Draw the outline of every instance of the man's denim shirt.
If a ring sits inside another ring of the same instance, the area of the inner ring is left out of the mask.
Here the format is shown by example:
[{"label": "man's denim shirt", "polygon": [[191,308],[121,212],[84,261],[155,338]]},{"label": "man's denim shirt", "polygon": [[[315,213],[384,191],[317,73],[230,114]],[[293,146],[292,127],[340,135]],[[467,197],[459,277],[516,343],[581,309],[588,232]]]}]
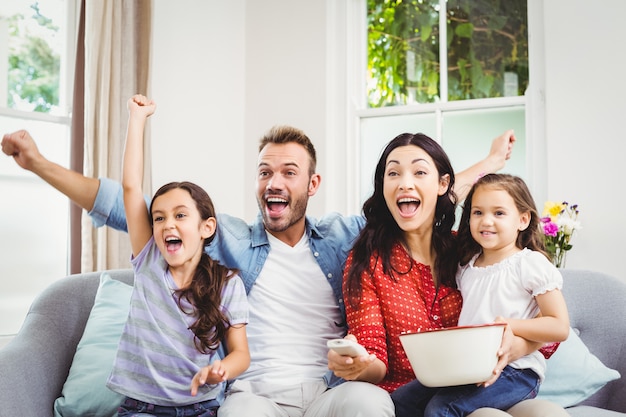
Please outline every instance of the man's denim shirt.
[{"label": "man's denim shirt", "polygon": [[[251,226],[241,219],[224,214],[219,214],[217,220],[217,233],[206,251],[211,257],[228,267],[239,269],[247,292],[251,290],[267,258],[270,248],[260,213]],[[306,216],[306,232],[312,252],[333,290],[343,317],[345,318],[345,309],[342,293],[342,283],[343,271],[348,254],[360,230],[364,224],[364,218],[360,216],[343,216],[337,213],[331,213],[318,220]],[[126,219],[124,210],[122,189],[119,183],[106,178],[100,178],[100,185],[93,208],[89,213],[96,228],[105,225],[115,229],[127,231]],[[329,386],[334,386],[343,381],[330,372],[325,377]],[[337,325],[345,326],[345,322]]]}]

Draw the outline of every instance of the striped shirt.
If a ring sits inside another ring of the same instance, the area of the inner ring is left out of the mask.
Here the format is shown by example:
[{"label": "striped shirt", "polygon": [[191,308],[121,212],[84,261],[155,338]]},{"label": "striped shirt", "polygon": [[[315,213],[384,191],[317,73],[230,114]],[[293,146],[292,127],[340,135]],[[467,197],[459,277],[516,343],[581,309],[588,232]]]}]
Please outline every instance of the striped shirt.
[{"label": "striped shirt", "polygon": [[[182,298],[181,303],[185,312],[181,311],[173,294],[176,286],[153,239],[151,239],[138,255],[131,261],[135,270],[135,280],[129,315],[121,337],[113,368],[107,384],[110,389],[125,396],[152,404],[166,406],[181,406],[218,398],[222,395],[225,384],[207,385],[200,387],[198,394],[192,398],[190,392],[190,384],[196,372],[220,357],[215,351],[204,354],[198,351],[194,342],[194,333],[188,328],[198,317],[184,313],[193,311],[193,307]],[[248,324],[248,305],[244,286],[239,276],[234,276],[225,284],[222,294],[221,307],[231,325]]]}]

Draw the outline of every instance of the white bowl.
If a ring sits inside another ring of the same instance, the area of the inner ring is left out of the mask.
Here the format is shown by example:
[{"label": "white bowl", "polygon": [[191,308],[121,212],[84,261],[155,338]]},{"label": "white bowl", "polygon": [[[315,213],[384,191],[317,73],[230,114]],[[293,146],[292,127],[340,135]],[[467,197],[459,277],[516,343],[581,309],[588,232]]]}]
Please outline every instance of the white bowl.
[{"label": "white bowl", "polygon": [[400,339],[417,379],[425,386],[432,387],[452,386],[478,383],[483,382],[490,378],[497,362],[497,352],[501,344],[504,329],[506,325],[502,323],[492,323],[483,325],[463,326],[414,332],[400,335]]}]

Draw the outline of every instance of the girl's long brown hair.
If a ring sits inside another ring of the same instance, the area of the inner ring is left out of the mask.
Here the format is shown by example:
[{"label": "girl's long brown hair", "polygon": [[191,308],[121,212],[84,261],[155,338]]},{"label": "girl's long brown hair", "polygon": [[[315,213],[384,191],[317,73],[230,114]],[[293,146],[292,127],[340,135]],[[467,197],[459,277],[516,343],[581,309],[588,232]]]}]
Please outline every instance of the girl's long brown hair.
[{"label": "girl's long brown hair", "polygon": [[[197,315],[197,319],[190,327],[195,336],[194,342],[199,352],[206,353],[216,349],[225,336],[230,324],[227,318],[221,310],[221,299],[222,291],[226,282],[237,273],[237,270],[227,268],[211,258],[207,253],[203,252],[193,278],[189,286],[176,291],[179,308],[186,314]],[[211,199],[204,189],[193,183],[184,181],[168,183],[157,190],[152,200],[150,213],[155,199],[173,189],[182,189],[188,192],[195,203],[201,217],[204,221],[215,216],[215,210]],[[194,306],[194,311],[190,312],[184,310],[181,304],[183,298]],[[215,234],[204,240],[205,247],[212,241]]]}]

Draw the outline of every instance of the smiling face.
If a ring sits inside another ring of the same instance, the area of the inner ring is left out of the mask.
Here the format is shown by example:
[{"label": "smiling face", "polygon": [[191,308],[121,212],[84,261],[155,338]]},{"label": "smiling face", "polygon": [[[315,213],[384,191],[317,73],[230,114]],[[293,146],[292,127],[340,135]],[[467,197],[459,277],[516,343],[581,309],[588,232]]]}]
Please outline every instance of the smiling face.
[{"label": "smiling face", "polygon": [[498,262],[520,250],[516,244],[519,232],[529,227],[530,217],[530,212],[520,213],[512,196],[506,190],[487,185],[480,185],[472,195],[469,222],[470,230],[472,237],[483,249],[483,254],[490,264]]},{"label": "smiling face", "polygon": [[158,248],[171,268],[176,268],[190,264],[195,266],[198,262],[204,249],[204,241],[215,233],[216,221],[214,217],[204,220],[201,217],[195,202],[187,190],[179,188],[174,188],[160,195],[154,199],[151,208],[153,227],[153,235]]},{"label": "smiling face", "polygon": [[304,147],[294,142],[277,144],[269,142],[259,153],[256,182],[257,194],[257,202],[262,215],[265,227],[271,234],[288,244],[293,245],[301,238],[304,231],[306,209],[309,197],[313,196],[319,187],[320,179],[319,174],[309,174],[310,164],[309,155]]},{"label": "smiling face", "polygon": [[383,193],[386,204],[392,216],[404,233],[416,231],[430,231],[433,225],[438,197],[444,194],[448,188],[449,182],[449,175],[440,176],[433,160],[427,152],[415,145],[408,145],[395,148],[386,158],[383,182]]}]

